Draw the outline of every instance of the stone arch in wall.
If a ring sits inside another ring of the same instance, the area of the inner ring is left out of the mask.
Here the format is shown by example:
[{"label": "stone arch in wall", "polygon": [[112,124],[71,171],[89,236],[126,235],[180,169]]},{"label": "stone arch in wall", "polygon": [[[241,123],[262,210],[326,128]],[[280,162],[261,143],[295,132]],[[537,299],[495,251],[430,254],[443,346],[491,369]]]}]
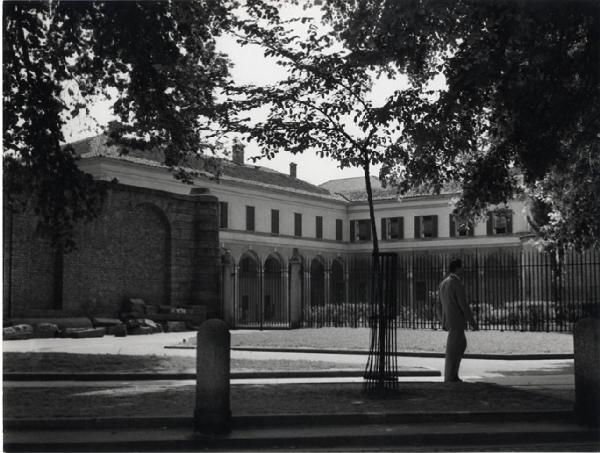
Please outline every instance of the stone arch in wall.
[{"label": "stone arch in wall", "polygon": [[143,299],[147,304],[160,305],[170,305],[171,257],[171,232],[170,223],[164,212],[157,206],[151,203],[142,203],[135,206],[126,216],[123,223],[119,240],[120,253],[122,261],[122,284],[127,297]]},{"label": "stone arch in wall", "polygon": [[288,317],[287,300],[284,285],[284,260],[278,253],[274,252],[267,257],[264,263],[264,272],[263,276],[264,280],[263,301],[263,321],[266,323],[285,323]]},{"label": "stone arch in wall", "polygon": [[319,306],[323,306],[325,303],[325,264],[323,258],[319,256],[312,259],[310,266],[310,307]]},{"label": "stone arch in wall", "polygon": [[252,251],[247,251],[240,257],[238,278],[239,286],[239,297],[236,309],[236,324],[241,326],[248,325],[257,325],[261,322],[260,279],[260,260],[256,254]]},{"label": "stone arch in wall", "polygon": [[338,257],[332,261],[331,265],[330,288],[330,302],[334,304],[343,304],[345,301],[345,289],[344,268],[344,264],[341,258]]}]

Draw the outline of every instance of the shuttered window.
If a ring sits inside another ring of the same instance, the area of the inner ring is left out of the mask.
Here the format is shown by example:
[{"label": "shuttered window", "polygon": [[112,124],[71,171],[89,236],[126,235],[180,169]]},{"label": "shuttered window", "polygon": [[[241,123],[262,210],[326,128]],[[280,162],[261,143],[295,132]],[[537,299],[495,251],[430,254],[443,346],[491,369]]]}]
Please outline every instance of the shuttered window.
[{"label": "shuttered window", "polygon": [[367,241],[371,240],[371,224],[369,219],[363,219],[361,220],[354,220],[350,222],[350,228],[351,240],[352,242],[359,241]]},{"label": "shuttered window", "polygon": [[404,217],[394,217],[392,218],[381,218],[381,236],[383,240],[398,240],[404,238]]},{"label": "shuttered window", "polygon": [[246,230],[249,231],[254,231],[255,229],[255,207],[253,206],[246,206]]},{"label": "shuttered window", "polygon": [[340,219],[336,219],[336,241],[343,241],[343,221]]},{"label": "shuttered window", "polygon": [[512,234],[513,228],[512,213],[500,214],[490,213],[487,220],[486,225],[487,235],[507,235]]},{"label": "shuttered window", "polygon": [[323,235],[323,217],[321,216],[316,216],[315,223],[315,234],[316,238],[321,239],[322,239]]},{"label": "shuttered window", "polygon": [[271,233],[277,235],[279,234],[279,210],[273,209],[271,211]]},{"label": "shuttered window", "polygon": [[222,228],[228,228],[228,203],[226,202],[220,202],[219,205],[219,227]]},{"label": "shuttered window", "polygon": [[449,216],[449,227],[450,237],[465,237],[474,235],[474,227],[473,223],[469,221],[465,222],[460,222],[458,218],[451,213]]},{"label": "shuttered window", "polygon": [[302,236],[302,214],[300,213],[294,213],[294,235],[300,237]]},{"label": "shuttered window", "polygon": [[414,221],[414,228],[415,238],[434,238],[438,237],[438,215],[429,215],[427,216],[415,216]]}]

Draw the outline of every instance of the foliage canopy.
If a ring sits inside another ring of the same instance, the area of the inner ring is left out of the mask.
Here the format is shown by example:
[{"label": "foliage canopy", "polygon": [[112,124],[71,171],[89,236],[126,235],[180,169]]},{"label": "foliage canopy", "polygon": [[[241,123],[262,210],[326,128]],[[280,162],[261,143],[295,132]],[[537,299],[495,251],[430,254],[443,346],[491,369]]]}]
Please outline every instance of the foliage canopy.
[{"label": "foliage canopy", "polygon": [[547,1],[525,2],[510,0],[487,2],[472,0],[410,0],[399,2],[381,2],[374,0],[330,0],[324,3],[325,17],[349,49],[356,65],[406,72],[414,88],[427,95],[433,77],[442,72],[447,86],[398,113],[404,125],[398,162],[388,167],[388,175],[404,188],[430,182],[436,188],[451,180],[460,182],[464,188],[456,209],[463,218],[481,215],[489,205],[499,204],[524,191],[529,195],[533,205],[531,223],[547,245],[587,247],[600,244],[600,78],[600,3],[593,1]]},{"label": "foliage canopy", "polygon": [[54,241],[67,248],[72,247],[72,228],[78,220],[90,219],[97,214],[102,198],[101,192],[90,176],[78,170],[72,148],[64,144],[63,128],[68,121],[89,109],[98,99],[111,98],[115,101],[113,109],[121,127],[113,129],[112,139],[144,148],[164,146],[166,164],[175,168],[186,155],[197,152],[205,146],[203,137],[209,128],[209,121],[221,115],[220,105],[215,101],[215,91],[228,76],[227,59],[215,50],[215,37],[229,26],[230,5],[223,0],[206,0],[201,2],[137,1],[112,2],[92,1],[8,1],[3,3],[3,107],[4,115],[3,130],[4,148],[3,155],[5,199],[14,210],[21,205],[30,205],[39,216],[42,223],[52,231]]}]

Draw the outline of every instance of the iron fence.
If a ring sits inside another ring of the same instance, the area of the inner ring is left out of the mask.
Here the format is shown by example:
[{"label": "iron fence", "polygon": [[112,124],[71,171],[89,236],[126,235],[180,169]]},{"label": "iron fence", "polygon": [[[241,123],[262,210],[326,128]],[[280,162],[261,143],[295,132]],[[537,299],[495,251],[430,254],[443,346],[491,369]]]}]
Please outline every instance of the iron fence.
[{"label": "iron fence", "polygon": [[[460,258],[463,263],[463,278],[469,303],[481,329],[492,330],[537,331],[571,331],[575,322],[587,316],[598,316],[600,312],[600,256],[596,249],[581,254],[571,251],[559,256],[518,248],[486,250],[473,249],[443,253],[417,252],[398,253],[395,275],[396,321],[400,328],[440,328],[436,315],[437,287],[445,275],[451,259]],[[313,299],[304,300],[302,325],[311,327],[326,326],[368,327],[371,308],[369,301],[371,292],[371,270],[370,255],[348,258],[342,287],[338,279],[330,278],[330,297],[315,303]]]}]

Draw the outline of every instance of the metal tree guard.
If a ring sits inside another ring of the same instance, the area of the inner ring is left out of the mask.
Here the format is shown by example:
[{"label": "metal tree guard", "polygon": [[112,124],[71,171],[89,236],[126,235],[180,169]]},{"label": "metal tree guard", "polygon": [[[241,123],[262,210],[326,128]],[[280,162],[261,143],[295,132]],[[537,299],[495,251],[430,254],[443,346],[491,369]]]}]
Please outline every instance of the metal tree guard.
[{"label": "metal tree guard", "polygon": [[374,252],[372,258],[371,301],[371,337],[369,354],[364,376],[363,390],[369,392],[373,391],[380,392],[390,389],[396,389],[398,385],[396,310],[396,295],[397,255],[393,253],[380,253]]}]

